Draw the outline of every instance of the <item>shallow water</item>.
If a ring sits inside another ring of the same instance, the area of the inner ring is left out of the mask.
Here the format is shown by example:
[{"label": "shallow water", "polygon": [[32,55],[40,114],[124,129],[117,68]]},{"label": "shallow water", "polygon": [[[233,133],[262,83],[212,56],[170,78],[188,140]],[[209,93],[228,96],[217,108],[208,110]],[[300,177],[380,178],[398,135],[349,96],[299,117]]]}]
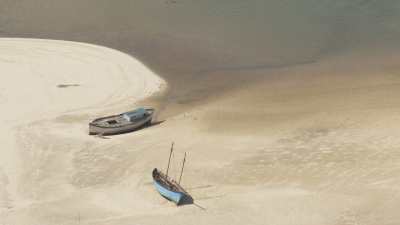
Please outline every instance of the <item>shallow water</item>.
[{"label": "shallow water", "polygon": [[[56,2],[49,0],[30,1],[26,0],[0,0],[0,36],[12,36],[63,39],[95,43],[113,47],[136,56],[166,79],[172,87],[169,100],[173,101],[180,96],[202,92],[218,92],[227,87],[209,87],[215,72],[227,71],[215,79],[230,80],[229,71],[250,71],[256,69],[283,68],[317,61],[329,55],[360,49],[377,48],[395,46],[400,36],[400,2],[393,0],[355,0],[351,1],[309,0],[292,1],[286,0],[252,0],[248,1],[230,0],[205,0],[201,1],[187,0],[156,0],[152,1],[142,0],[131,1],[127,0],[113,1],[109,0],[63,1]],[[193,82],[201,84],[202,89],[193,91]],[[202,99],[203,95],[194,98]]]}]

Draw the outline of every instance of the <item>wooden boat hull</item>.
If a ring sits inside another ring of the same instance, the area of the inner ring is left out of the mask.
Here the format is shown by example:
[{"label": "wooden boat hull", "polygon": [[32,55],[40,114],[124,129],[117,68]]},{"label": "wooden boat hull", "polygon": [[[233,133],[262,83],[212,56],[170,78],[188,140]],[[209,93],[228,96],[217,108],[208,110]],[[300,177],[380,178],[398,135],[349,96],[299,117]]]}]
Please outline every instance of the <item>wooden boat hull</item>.
[{"label": "wooden boat hull", "polygon": [[167,199],[177,204],[175,205],[179,205],[181,204],[183,200],[188,198],[186,193],[178,191],[170,190],[172,189],[168,187],[157,179],[157,169],[154,169],[153,172],[153,177],[154,185],[156,189],[160,194],[161,195]]},{"label": "wooden boat hull", "polygon": [[134,123],[124,124],[126,125],[115,127],[105,127],[97,125],[94,121],[102,119],[107,118],[107,117],[100,118],[93,121],[93,122],[89,123],[89,135],[105,135],[103,136],[121,134],[131,132],[139,129],[149,124],[151,124],[152,119],[154,110],[150,109],[152,110],[150,114],[141,120]]},{"label": "wooden boat hull", "polygon": [[174,192],[170,190],[169,190],[156,181],[154,181],[154,183],[155,187],[160,194],[161,195],[171,201],[172,201],[178,205],[179,205],[181,201],[184,197],[185,194],[184,194],[180,192]]}]

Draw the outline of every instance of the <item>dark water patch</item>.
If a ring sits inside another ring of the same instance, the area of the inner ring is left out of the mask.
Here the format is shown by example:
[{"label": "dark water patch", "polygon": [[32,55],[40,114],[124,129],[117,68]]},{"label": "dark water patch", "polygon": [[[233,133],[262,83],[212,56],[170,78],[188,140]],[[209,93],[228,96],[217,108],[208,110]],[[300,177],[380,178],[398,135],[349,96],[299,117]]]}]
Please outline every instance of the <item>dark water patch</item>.
[{"label": "dark water patch", "polygon": [[58,84],[57,87],[60,88],[65,88],[74,87],[78,87],[81,85],[79,84]]}]

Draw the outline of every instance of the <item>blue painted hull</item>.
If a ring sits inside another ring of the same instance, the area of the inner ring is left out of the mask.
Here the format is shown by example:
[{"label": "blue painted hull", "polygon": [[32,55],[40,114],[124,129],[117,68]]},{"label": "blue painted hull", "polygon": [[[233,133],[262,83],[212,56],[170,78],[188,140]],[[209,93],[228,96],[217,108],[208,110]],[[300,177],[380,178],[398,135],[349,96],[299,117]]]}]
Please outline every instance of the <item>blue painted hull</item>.
[{"label": "blue painted hull", "polygon": [[175,202],[178,206],[183,198],[184,198],[185,194],[180,192],[175,192],[168,189],[163,186],[155,180],[154,179],[154,184],[157,190],[161,195],[170,200],[174,202]]}]

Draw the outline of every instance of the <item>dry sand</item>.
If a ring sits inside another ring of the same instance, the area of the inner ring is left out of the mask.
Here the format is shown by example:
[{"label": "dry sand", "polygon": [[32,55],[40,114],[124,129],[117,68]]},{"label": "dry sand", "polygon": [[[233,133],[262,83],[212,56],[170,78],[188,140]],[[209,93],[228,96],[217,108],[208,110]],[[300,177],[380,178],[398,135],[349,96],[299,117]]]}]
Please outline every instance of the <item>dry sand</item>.
[{"label": "dry sand", "polygon": [[[133,133],[103,139],[87,136],[87,121],[96,116],[133,108],[138,93],[154,92],[162,82],[154,76],[133,76],[137,72],[121,73],[116,65],[132,66],[131,71],[135,71],[140,64],[125,55],[108,49],[77,44],[41,41],[8,40],[0,42],[9,49],[2,57],[2,65],[10,74],[1,85],[0,103],[5,106],[2,139],[2,161],[1,224],[119,224],[210,224],[347,225],[351,224],[376,225],[399,224],[400,220],[397,210],[400,206],[399,186],[400,182],[399,126],[400,122],[398,48],[356,49],[297,66],[271,69],[219,70],[209,74],[217,79],[207,85],[218,85],[226,81],[218,79],[222,75],[232,77],[232,88],[210,98],[206,101],[196,99],[200,94],[186,97],[193,97],[196,104],[172,100],[165,106],[165,98],[150,98],[140,103],[159,106],[162,112],[158,119],[166,121],[158,125]],[[182,183],[193,196],[197,205],[175,206],[159,196],[152,186],[151,171],[154,167],[165,168],[170,144],[173,140],[177,144],[171,174],[177,175],[183,152],[188,152],[187,164]],[[145,85],[135,86],[137,79],[150,79]],[[58,88],[58,84],[80,84],[66,88]],[[31,50],[23,52],[25,44]],[[141,71],[153,74],[142,67]]]},{"label": "dry sand", "polygon": [[[1,38],[0,43],[0,63],[2,81],[0,85],[1,121],[2,128],[0,132],[2,147],[0,162],[0,190],[1,224],[43,224],[43,220],[53,224],[51,217],[41,216],[45,212],[38,206],[74,198],[84,198],[90,196],[80,195],[80,187],[91,181],[79,178],[81,172],[88,173],[86,168],[75,169],[74,155],[98,142],[95,138],[87,136],[87,125],[90,120],[106,113],[119,113],[113,110],[132,109],[136,102],[162,89],[164,81],[135,59],[119,51],[94,45],[74,42],[32,39],[11,39]],[[71,218],[62,222],[74,222]],[[31,215],[32,210],[39,210]],[[61,208],[67,207],[63,203]]]}]

